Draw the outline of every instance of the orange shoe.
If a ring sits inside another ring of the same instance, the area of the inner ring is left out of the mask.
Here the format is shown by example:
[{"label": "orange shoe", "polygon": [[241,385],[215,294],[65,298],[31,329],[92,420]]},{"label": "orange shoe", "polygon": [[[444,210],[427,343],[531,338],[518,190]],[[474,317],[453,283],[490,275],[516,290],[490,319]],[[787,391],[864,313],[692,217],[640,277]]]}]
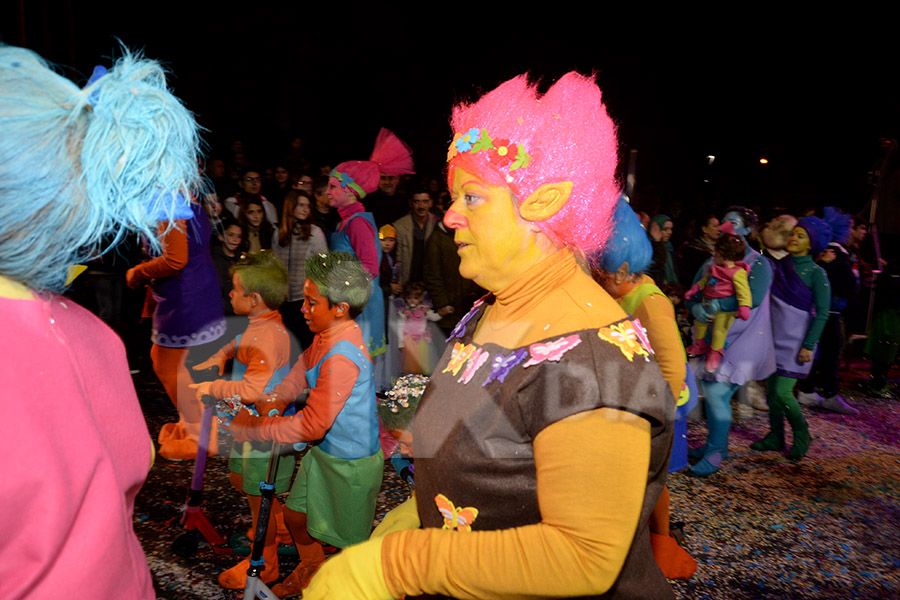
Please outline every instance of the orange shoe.
[{"label": "orange shoe", "polygon": [[163,443],[159,450],[159,455],[169,460],[175,461],[194,460],[196,456],[198,448],[196,441],[188,438],[189,439],[170,439]]},{"label": "orange shoe", "polygon": [[654,558],[665,577],[670,579],[689,580],[697,570],[697,564],[687,551],[680,546],[674,536],[664,536],[650,532],[651,545]]},{"label": "orange shoe", "polygon": [[[236,590],[243,590],[246,586],[247,572],[250,567],[249,558],[243,560],[233,567],[219,574],[218,579],[218,583],[224,588]],[[263,570],[260,574],[260,580],[264,583],[268,584],[280,577],[277,553],[275,553],[272,560],[264,556],[265,562],[265,566]]]},{"label": "orange shoe", "polygon": [[[184,460],[192,460],[196,457],[200,425],[180,420],[176,423],[169,423],[162,426],[157,440],[160,445],[159,455],[167,459],[175,461]],[[211,428],[207,456],[218,456],[218,433],[217,428]]]},{"label": "orange shoe", "polygon": [[159,433],[157,440],[161,446],[171,439],[184,439],[186,436],[180,421],[173,423],[167,423],[163,425]]},{"label": "orange shoe", "polygon": [[285,580],[271,588],[272,593],[279,598],[283,599],[289,597],[301,595],[303,591],[309,584],[311,580],[324,563],[324,561],[316,563],[310,563],[302,562]]}]

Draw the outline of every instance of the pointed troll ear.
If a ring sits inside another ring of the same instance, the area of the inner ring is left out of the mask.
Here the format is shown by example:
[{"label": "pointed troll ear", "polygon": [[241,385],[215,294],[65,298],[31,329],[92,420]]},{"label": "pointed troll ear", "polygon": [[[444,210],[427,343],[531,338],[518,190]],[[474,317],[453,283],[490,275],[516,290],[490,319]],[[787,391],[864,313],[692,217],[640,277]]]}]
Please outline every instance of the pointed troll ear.
[{"label": "pointed troll ear", "polygon": [[526,221],[545,221],[551,218],[564,207],[571,195],[573,185],[571,181],[543,184],[525,199],[518,207],[519,213]]},{"label": "pointed troll ear", "polygon": [[627,278],[629,274],[629,266],[627,261],[622,263],[615,273],[614,280],[617,286],[624,282]]}]

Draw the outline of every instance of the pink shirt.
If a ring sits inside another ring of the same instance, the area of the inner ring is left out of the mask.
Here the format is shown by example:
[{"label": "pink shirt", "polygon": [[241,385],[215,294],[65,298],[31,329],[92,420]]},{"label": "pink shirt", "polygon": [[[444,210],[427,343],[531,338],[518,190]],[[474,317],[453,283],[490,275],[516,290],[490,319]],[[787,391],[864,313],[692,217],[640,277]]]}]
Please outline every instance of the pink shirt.
[{"label": "pink shirt", "polygon": [[83,308],[65,298],[51,295],[36,300],[0,299],[3,328],[0,338],[4,359],[0,364],[4,396],[0,433],[5,453],[0,461],[0,496],[5,504],[0,513],[0,598],[155,598],[150,573],[143,550],[133,529],[133,510],[136,497],[146,477],[151,459],[151,442],[128,369],[124,347],[114,332]]},{"label": "pink shirt", "polygon": [[347,220],[354,214],[365,211],[363,204],[357,202],[339,208],[338,212],[342,219],[341,229],[346,227],[346,233],[354,250],[370,277],[379,275],[380,265],[378,258],[378,250],[375,244],[379,243],[376,233],[370,223],[360,218],[354,219],[347,225]]}]

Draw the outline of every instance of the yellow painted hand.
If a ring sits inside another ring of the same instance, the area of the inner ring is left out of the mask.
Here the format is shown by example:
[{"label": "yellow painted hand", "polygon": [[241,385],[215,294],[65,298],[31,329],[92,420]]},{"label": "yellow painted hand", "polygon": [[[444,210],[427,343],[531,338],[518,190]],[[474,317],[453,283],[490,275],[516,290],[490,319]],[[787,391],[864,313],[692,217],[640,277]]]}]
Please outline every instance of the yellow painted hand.
[{"label": "yellow painted hand", "polygon": [[412,497],[394,509],[387,513],[381,523],[375,529],[370,538],[380,538],[392,532],[419,528],[421,524],[419,518],[416,498],[414,494]]},{"label": "yellow painted hand", "polygon": [[309,586],[303,593],[303,600],[395,600],[388,589],[383,575],[381,551],[383,538],[379,537],[345,549],[340,553],[327,561],[313,578]]}]

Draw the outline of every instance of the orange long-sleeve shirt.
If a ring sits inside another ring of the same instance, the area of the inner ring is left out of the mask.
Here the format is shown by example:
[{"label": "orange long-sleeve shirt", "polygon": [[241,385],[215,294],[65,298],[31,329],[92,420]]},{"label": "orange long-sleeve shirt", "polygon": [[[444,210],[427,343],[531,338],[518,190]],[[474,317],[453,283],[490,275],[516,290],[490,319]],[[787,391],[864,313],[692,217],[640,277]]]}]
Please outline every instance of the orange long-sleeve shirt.
[{"label": "orange long-sleeve shirt", "polygon": [[158,227],[162,252],[158,257],[143,262],[133,268],[133,277],[138,280],[160,278],[175,275],[187,265],[189,256],[185,220],[177,220],[167,233],[168,222],[161,223]]},{"label": "orange long-sleeve shirt", "polygon": [[[254,440],[275,440],[280,443],[311,442],[324,438],[351,394],[359,374],[359,369],[351,360],[341,355],[332,355],[321,366],[315,387],[311,388],[306,404],[299,415],[288,417],[265,417],[259,426],[247,433]],[[368,356],[368,352],[363,342],[360,328],[355,321],[351,320],[321,332],[315,336],[313,342],[287,376],[273,390],[281,399],[293,399],[308,388],[306,377],[307,365],[317,365],[338,341],[348,340]]]},{"label": "orange long-sleeve shirt", "polygon": [[289,335],[277,310],[250,317],[248,327],[241,336],[239,344],[234,339],[217,352],[213,357],[224,361],[233,358],[245,365],[246,369],[241,379],[235,381],[220,379],[211,383],[209,393],[216,398],[226,398],[239,394],[244,404],[251,404],[263,398],[265,388],[276,370],[288,364],[290,349]]}]

